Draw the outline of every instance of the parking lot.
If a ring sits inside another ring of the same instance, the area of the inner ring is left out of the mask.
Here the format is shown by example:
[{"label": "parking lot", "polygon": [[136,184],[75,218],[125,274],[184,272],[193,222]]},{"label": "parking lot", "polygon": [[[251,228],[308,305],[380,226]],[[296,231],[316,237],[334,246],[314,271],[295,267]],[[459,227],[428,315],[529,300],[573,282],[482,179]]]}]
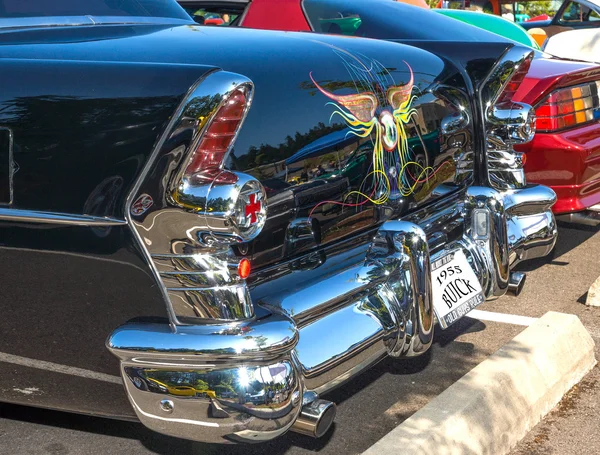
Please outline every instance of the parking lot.
[{"label": "parking lot", "polygon": [[[360,453],[375,442],[524,329],[530,318],[536,318],[551,310],[578,315],[597,343],[600,338],[600,310],[583,305],[588,287],[600,274],[600,262],[596,259],[600,248],[600,232],[592,228],[573,228],[562,224],[559,231],[560,240],[553,257],[521,264],[519,269],[528,273],[527,283],[519,298],[508,296],[481,306],[477,318],[466,317],[446,331],[438,330],[433,348],[426,356],[410,361],[397,361],[386,359],[354,380],[325,397],[338,404],[338,413],[333,429],[322,438],[317,440],[291,433],[267,445],[241,446],[214,446],[174,439],[153,432],[136,423],[122,422],[9,405],[0,404],[0,453],[57,454],[103,454],[107,453],[154,454],[187,453],[191,454],[244,453],[300,454],[314,452],[322,454]],[[553,414],[537,426],[516,450],[514,454],[547,453],[599,453],[588,436],[600,430],[600,423],[589,419],[597,395],[596,368]],[[509,315],[501,318],[497,313]],[[587,444],[583,450],[578,445]],[[505,319],[499,323],[493,319]]]}]

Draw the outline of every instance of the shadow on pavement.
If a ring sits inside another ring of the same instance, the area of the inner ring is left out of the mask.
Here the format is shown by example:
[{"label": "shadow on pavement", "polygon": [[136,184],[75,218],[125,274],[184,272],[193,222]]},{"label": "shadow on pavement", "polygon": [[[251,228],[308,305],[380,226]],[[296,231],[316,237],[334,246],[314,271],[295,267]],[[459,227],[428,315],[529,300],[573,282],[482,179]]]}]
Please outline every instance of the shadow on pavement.
[{"label": "shadow on pavement", "polygon": [[[0,405],[0,418],[66,429],[72,432],[81,432],[84,444],[97,439],[92,434],[139,442],[141,453],[151,453],[163,455],[177,454],[231,454],[250,455],[268,453],[272,455],[317,452],[324,454],[353,453],[361,452],[474,367],[479,362],[473,355],[476,350],[475,344],[455,340],[459,335],[466,332],[481,332],[486,326],[482,322],[468,318],[464,318],[445,331],[437,329],[433,347],[422,356],[406,360],[386,358],[354,379],[323,397],[339,405],[337,424],[322,438],[315,439],[289,432],[283,437],[268,443],[240,446],[227,446],[197,443],[161,435],[147,429],[139,423],[119,421],[14,405]],[[107,453],[113,452],[107,448]]]},{"label": "shadow on pavement", "polygon": [[535,270],[545,265],[549,264],[557,266],[566,266],[570,263],[562,259],[561,257],[591,238],[600,231],[600,227],[595,227],[558,222],[558,240],[552,253],[545,257],[531,260],[518,264],[515,270],[523,272],[527,272]]}]

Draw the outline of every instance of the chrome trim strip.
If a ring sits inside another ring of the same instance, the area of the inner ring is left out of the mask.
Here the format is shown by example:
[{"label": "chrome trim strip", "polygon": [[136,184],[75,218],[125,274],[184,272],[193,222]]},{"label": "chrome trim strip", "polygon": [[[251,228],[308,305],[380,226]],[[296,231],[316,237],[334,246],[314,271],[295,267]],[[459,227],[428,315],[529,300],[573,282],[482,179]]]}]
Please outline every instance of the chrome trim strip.
[{"label": "chrome trim strip", "polygon": [[13,133],[11,129],[6,127],[0,127],[0,131],[7,131],[8,135],[9,144],[8,145],[8,155],[9,175],[9,179],[8,183],[9,187],[9,197],[8,204],[10,207],[13,203],[14,197],[14,175],[16,170],[16,166],[14,160],[14,149],[13,151],[14,142]]},{"label": "chrome trim strip", "polygon": [[[153,166],[155,161],[174,128],[179,123],[186,108],[194,93],[207,77],[219,71],[217,68],[201,76],[190,88],[184,97],[183,100],[174,113],[170,121],[151,154],[144,167],[138,179],[135,183],[125,202],[125,216],[128,223],[132,226],[134,226],[131,214],[131,208],[133,203],[139,192],[141,186],[146,179]],[[165,302],[172,326],[177,319],[170,302],[170,299],[166,288],[162,283],[161,277],[156,265],[153,260],[152,256],[145,246],[143,239],[137,229],[133,228],[132,230],[134,237],[137,241],[157,282],[160,291]]]},{"label": "chrome trim strip", "polygon": [[[183,99],[152,153],[126,202],[125,216],[131,226],[149,264],[165,300],[172,325],[185,325],[187,318],[213,319],[237,321],[251,318],[254,311],[243,281],[237,274],[237,259],[233,254],[229,244],[252,239],[263,226],[258,223],[232,228],[231,217],[239,211],[246,194],[264,195],[264,190],[258,181],[244,174],[218,171],[236,180],[228,183],[217,182],[217,175],[195,176],[193,180],[183,175],[195,147],[199,144],[212,121],[233,91],[244,87],[247,99],[244,118],[252,101],[253,84],[246,76],[213,69],[197,81]],[[144,210],[139,212],[131,209],[142,196],[153,202]],[[178,272],[198,270],[195,276],[182,274],[164,275],[160,272]],[[261,203],[262,224],[266,216],[266,206]],[[203,284],[213,287],[213,291],[202,293]],[[227,303],[241,301],[232,308]],[[219,271],[216,278],[212,279],[214,269]],[[226,210],[220,206],[227,201]]]},{"label": "chrome trim strip", "polygon": [[63,213],[47,212],[36,211],[5,208],[0,208],[0,220],[34,223],[80,226],[119,226],[128,224],[125,220],[107,217],[100,217],[88,215],[79,215]]},{"label": "chrome trim strip", "polygon": [[16,29],[30,28],[53,27],[95,26],[98,25],[142,25],[146,24],[161,25],[170,25],[174,26],[183,25],[196,25],[194,21],[181,18],[163,17],[159,18],[147,16],[103,16],[79,15],[77,16],[60,16],[36,17],[0,18],[0,33]]}]

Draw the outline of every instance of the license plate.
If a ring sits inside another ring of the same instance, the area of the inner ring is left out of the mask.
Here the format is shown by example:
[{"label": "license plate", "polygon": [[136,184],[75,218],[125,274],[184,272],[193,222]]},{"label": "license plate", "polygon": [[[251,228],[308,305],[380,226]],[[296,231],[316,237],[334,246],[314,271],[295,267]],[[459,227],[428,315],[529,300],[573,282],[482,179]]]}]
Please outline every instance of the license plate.
[{"label": "license plate", "polygon": [[434,309],[441,328],[445,329],[483,302],[484,298],[481,286],[463,251],[457,250],[437,260],[432,263],[432,285]]}]

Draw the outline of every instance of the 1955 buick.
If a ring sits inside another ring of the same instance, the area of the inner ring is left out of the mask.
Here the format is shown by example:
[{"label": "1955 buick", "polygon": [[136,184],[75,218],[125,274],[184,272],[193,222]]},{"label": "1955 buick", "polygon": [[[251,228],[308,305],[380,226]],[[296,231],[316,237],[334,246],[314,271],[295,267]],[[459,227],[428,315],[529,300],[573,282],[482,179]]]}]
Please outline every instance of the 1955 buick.
[{"label": "1955 buick", "polygon": [[443,330],[485,300],[520,290],[524,277],[512,271],[519,261],[549,254],[558,235],[551,209],[556,195],[545,186],[525,185],[522,163],[512,146],[532,140],[536,123],[531,106],[506,100],[505,88],[521,80],[532,52],[465,24],[454,30],[457,43],[415,42],[414,46],[357,38],[199,26],[171,0],[6,1],[0,1],[0,261],[2,279],[0,331],[0,401],[124,419],[136,418],[158,432],[204,442],[266,441],[291,430],[318,437],[327,431],[335,415],[335,404],[319,397],[387,355],[401,359],[422,354],[431,346],[436,319]]}]

